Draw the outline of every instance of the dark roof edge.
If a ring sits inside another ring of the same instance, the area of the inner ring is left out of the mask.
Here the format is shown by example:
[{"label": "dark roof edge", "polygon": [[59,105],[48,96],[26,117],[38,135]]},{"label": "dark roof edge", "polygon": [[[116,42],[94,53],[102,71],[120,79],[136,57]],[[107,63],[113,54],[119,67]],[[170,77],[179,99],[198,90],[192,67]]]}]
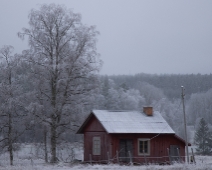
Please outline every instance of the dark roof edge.
[{"label": "dark roof edge", "polygon": [[82,125],[80,127],[76,133],[77,134],[83,134],[83,130],[84,128],[90,120],[93,115],[99,122],[105,130],[105,132],[107,132],[108,133],[106,129],[98,118],[97,116],[96,118],[96,116],[93,111],[94,110],[92,110],[85,120],[84,120]]},{"label": "dark roof edge", "polygon": [[93,111],[90,112],[90,113],[83,122],[83,123],[77,131],[76,134],[83,134],[83,132],[82,132],[84,128],[88,122],[94,114],[93,115]]},{"label": "dark roof edge", "polygon": [[[175,134],[174,137],[175,137],[179,140],[186,144],[186,141],[180,137]],[[191,143],[188,143],[188,146],[191,146]]]}]

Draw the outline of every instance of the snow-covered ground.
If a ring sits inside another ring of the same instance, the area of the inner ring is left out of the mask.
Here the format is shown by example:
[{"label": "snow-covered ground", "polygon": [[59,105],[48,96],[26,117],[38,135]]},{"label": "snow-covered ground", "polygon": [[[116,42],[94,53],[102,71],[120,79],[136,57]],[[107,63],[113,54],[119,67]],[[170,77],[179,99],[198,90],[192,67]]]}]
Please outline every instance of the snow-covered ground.
[{"label": "snow-covered ground", "polygon": [[110,165],[81,165],[83,164],[74,165],[62,163],[60,163],[56,165],[50,165],[42,163],[35,162],[34,166],[29,163],[31,162],[21,161],[19,163],[14,166],[2,165],[0,166],[0,170],[66,170],[70,169],[77,170],[84,170],[82,169],[89,170],[135,170],[208,170],[212,169],[212,165],[204,163],[197,163],[196,165],[192,164],[178,164],[162,166],[157,165],[153,165],[143,166],[145,165],[139,166],[121,166],[112,164]]},{"label": "snow-covered ground", "polygon": [[108,165],[100,165],[78,164],[80,163],[72,164],[70,162],[71,159],[81,159],[83,154],[82,150],[82,146],[77,144],[70,144],[68,149],[61,146],[59,155],[60,159],[64,159],[60,163],[53,165],[45,163],[43,159],[43,153],[41,147],[37,145],[27,144],[21,146],[21,150],[14,152],[14,166],[9,166],[9,157],[7,153],[0,154],[0,170],[67,170],[71,169],[76,170],[84,170],[82,169],[89,170],[131,170],[208,170],[212,169],[212,157],[208,156],[195,156],[197,164],[181,164],[177,163],[172,165],[167,165],[163,166],[159,165],[152,165],[132,166],[112,164]]}]

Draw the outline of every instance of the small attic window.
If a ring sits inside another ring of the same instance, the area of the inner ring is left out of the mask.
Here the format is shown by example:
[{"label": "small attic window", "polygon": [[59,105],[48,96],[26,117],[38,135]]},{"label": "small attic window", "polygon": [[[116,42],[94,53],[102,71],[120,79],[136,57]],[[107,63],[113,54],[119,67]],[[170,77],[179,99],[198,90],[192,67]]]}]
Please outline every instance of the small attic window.
[{"label": "small attic window", "polygon": [[99,136],[95,136],[94,138],[93,136],[93,155],[101,155],[101,138]]}]

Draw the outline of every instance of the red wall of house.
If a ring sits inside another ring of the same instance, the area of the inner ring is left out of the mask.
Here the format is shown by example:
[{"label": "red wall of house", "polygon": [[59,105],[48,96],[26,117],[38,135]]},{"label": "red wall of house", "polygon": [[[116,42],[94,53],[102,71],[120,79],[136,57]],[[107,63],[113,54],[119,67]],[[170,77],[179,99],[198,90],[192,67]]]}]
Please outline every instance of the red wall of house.
[{"label": "red wall of house", "polygon": [[[90,158],[93,161],[103,162],[103,160],[107,160],[108,158],[108,154],[107,152],[111,153],[110,150],[111,150],[110,141],[110,137],[104,129],[102,125],[99,122],[93,115],[92,117],[84,129],[84,161],[86,162],[90,162]],[[92,155],[92,151],[93,139],[94,136],[99,136],[101,139],[101,155]],[[91,154],[91,157],[90,156]]]},{"label": "red wall of house", "polygon": [[[143,159],[147,159],[148,162],[162,162],[169,161],[168,152],[167,148],[170,148],[170,145],[179,145],[180,149],[180,155],[183,161],[186,159],[184,159],[185,153],[185,145],[181,140],[177,139],[174,135],[168,134],[169,135],[164,135],[162,134],[156,137],[154,137],[158,134],[112,134],[111,137],[112,153],[112,155],[116,155],[116,151],[119,151],[119,143],[120,139],[129,139],[133,140],[133,152],[132,154],[134,158],[135,156],[134,161],[136,162],[140,161],[141,162],[146,161]],[[150,155],[143,157],[145,156],[138,155],[138,139],[141,138],[147,138],[151,139],[150,142]]]},{"label": "red wall of house", "polygon": [[90,120],[84,128],[84,132],[105,132],[105,129],[103,127],[94,115],[93,115]]}]

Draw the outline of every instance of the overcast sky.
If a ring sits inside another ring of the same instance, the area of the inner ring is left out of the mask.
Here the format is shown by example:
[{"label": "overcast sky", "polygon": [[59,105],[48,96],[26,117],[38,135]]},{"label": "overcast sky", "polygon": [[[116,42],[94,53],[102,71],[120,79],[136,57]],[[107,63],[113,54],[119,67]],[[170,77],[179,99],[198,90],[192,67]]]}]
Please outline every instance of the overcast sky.
[{"label": "overcast sky", "polygon": [[100,33],[98,38],[97,49],[104,63],[100,73],[103,74],[113,75],[142,73],[161,74],[188,74],[195,73],[208,74],[212,73],[212,0],[146,0],[29,0],[18,0],[16,1],[0,0],[0,48],[4,45],[11,45],[15,47],[15,52],[19,53],[23,50],[27,48],[27,40],[23,41],[17,37],[17,33],[24,27],[28,27],[28,17],[29,11],[33,8],[39,8],[38,4],[49,3],[63,4],[70,9],[77,13],[81,13],[82,17],[82,22],[88,25],[96,25],[97,29]]}]

